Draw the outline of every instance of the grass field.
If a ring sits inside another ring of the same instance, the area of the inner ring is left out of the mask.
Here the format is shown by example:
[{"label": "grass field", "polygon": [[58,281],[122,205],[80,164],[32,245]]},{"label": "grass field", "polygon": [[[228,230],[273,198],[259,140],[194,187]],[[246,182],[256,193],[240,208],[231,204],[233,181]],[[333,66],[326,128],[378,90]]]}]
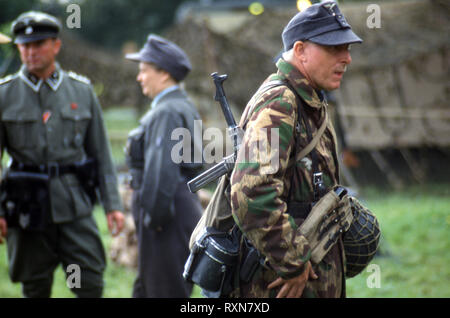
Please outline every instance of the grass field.
[{"label": "grass field", "polygon": [[113,159],[116,165],[120,165],[124,164],[125,160],[124,155],[124,148],[126,144],[127,137],[130,130],[138,126],[138,118],[136,112],[131,108],[114,108],[104,112],[105,123],[108,133],[110,140]]},{"label": "grass field", "polygon": [[[356,277],[347,280],[347,297],[450,297],[450,238],[449,234],[450,226],[450,185],[430,185],[428,186],[414,186],[400,192],[389,193],[373,189],[365,191],[364,198],[367,205],[378,217],[382,231],[381,255],[374,258],[371,264],[376,264],[379,269],[379,288],[373,286],[372,276],[375,272],[364,271]],[[105,297],[130,297],[135,273],[131,270],[117,265],[109,260],[105,276]],[[6,252],[5,245],[0,245],[0,297],[21,297],[21,285],[11,283],[8,278]],[[52,297],[74,297],[66,287],[63,269],[58,269],[55,275],[55,280]],[[105,246],[109,247],[110,237],[107,231],[105,218],[101,209],[97,207],[95,214]],[[199,290],[195,289],[192,297],[199,297]]]},{"label": "grass field", "polygon": [[[380,254],[372,262],[379,271],[379,286],[373,286],[375,272],[364,271],[356,277],[347,280],[347,297],[450,297],[450,207],[450,183],[438,185],[411,186],[402,191],[394,192],[376,189],[366,189],[360,194],[365,203],[378,217],[382,233]],[[137,125],[137,117],[128,110],[117,109],[105,113],[106,124],[112,139],[112,148],[116,164],[123,164],[123,149],[128,131]],[[108,260],[108,264],[105,274],[105,284],[104,297],[130,297],[135,274],[132,270],[119,266]],[[21,297],[21,288],[19,284],[11,284],[8,275],[6,248],[4,244],[0,246],[0,297]],[[61,268],[56,271],[52,297],[74,297],[66,286],[64,273]],[[107,230],[106,221],[103,211],[98,206],[94,213],[107,251],[111,240]],[[200,297],[199,289],[195,288],[192,297]]]},{"label": "grass field", "polygon": [[373,272],[364,272],[358,276],[347,280],[348,292],[348,297],[450,297],[450,228],[450,184],[443,185],[415,186],[401,192],[393,193],[374,190],[367,191],[366,198],[367,204],[378,217],[382,233],[381,256],[374,258],[371,264],[378,264],[380,271],[380,288],[369,288],[367,283]]}]

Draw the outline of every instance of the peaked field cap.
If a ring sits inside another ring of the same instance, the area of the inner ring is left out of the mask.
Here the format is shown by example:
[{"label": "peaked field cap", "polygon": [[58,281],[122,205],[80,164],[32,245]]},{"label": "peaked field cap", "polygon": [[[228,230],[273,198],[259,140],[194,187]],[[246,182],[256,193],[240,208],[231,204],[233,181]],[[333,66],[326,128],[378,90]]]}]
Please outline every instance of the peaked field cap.
[{"label": "peaked field cap", "polygon": [[178,46],[174,43],[168,40],[154,34],[150,34],[147,39],[147,41],[143,47],[139,52],[135,53],[126,54],[125,58],[133,61],[151,63],[166,71],[177,81],[182,81],[190,71],[192,67],[189,59],[185,52]]},{"label": "peaked field cap", "polygon": [[331,1],[321,3],[313,4],[305,10],[296,14],[285,27],[282,33],[282,38],[285,52],[290,50],[296,41],[304,41],[308,40],[321,45],[338,45],[356,43],[362,43],[362,39],[357,36],[352,30],[350,25],[346,20],[344,16],[341,12],[336,2]]},{"label": "peaked field cap", "polygon": [[55,17],[46,13],[37,11],[27,11],[29,12],[22,13],[13,23],[11,27],[11,31],[14,36],[14,43],[20,44],[37,41],[53,37],[57,37],[60,30],[62,26],[58,19]]},{"label": "peaked field cap", "polygon": [[2,33],[0,33],[0,44],[8,43],[11,42],[11,39],[7,36]]}]

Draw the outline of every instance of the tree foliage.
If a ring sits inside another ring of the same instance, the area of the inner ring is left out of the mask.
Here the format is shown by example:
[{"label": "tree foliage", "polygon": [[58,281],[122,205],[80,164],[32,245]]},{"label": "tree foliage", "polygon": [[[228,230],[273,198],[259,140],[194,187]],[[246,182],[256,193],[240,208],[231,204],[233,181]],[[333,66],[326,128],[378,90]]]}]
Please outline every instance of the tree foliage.
[{"label": "tree foliage", "polygon": [[170,25],[173,21],[177,7],[185,0],[160,1],[154,0],[135,0],[131,1],[119,0],[86,0],[81,5],[82,26],[79,31],[85,38],[93,42],[98,43],[111,48],[116,48],[118,44],[127,41],[133,41],[141,45],[145,40],[147,35],[152,32],[157,33]]},{"label": "tree foliage", "polygon": [[122,0],[73,0],[69,1],[51,0],[20,0],[16,1],[6,0],[0,0],[0,25],[9,25],[17,16],[23,12],[31,10],[41,10],[57,16],[64,24],[72,12],[67,12],[67,5],[74,3],[80,6],[81,28],[77,28],[70,30],[73,32],[92,43],[112,49],[119,49],[122,43],[129,41],[133,41],[140,45],[144,43],[147,35],[150,33],[159,33],[172,24],[177,9],[180,4],[187,0],[173,0],[169,1],[149,0],[134,0],[130,1]]}]

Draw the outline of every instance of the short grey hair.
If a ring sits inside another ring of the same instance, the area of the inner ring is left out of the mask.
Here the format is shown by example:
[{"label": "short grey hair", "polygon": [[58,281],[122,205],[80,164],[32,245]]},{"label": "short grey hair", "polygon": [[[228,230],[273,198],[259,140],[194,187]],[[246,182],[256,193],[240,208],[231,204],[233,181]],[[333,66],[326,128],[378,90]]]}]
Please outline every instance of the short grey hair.
[{"label": "short grey hair", "polygon": [[284,60],[289,62],[293,60],[294,58],[293,48],[290,49],[282,54]]}]

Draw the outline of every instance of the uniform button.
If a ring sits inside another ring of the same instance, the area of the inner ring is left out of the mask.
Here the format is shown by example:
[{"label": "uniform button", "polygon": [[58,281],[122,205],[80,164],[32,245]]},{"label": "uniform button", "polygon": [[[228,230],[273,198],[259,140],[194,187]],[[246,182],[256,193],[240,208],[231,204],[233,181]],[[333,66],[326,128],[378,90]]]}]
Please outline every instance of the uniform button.
[{"label": "uniform button", "polygon": [[77,147],[78,147],[82,146],[83,142],[83,138],[82,138],[81,134],[76,134],[74,138],[74,142]]}]

